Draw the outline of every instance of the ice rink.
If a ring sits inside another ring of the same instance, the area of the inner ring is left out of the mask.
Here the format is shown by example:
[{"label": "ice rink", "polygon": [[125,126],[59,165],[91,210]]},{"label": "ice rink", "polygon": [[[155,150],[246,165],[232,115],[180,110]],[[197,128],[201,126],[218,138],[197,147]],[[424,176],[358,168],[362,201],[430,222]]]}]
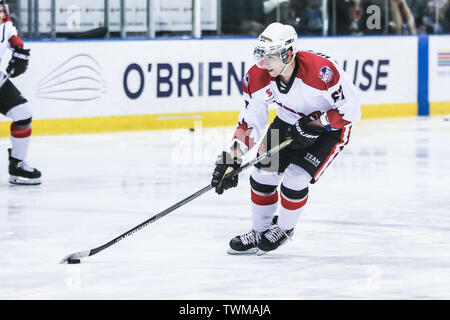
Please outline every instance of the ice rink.
[{"label": "ice rink", "polygon": [[209,184],[216,156],[230,141],[234,128],[133,132],[88,135],[38,136],[32,138],[28,162],[43,171],[43,183],[39,186],[12,186],[8,182],[6,149],[11,145],[7,137],[0,140],[0,299],[450,299],[450,122],[447,116],[399,119],[364,120],[354,125],[349,143],[316,184],[311,186],[308,205],[295,230],[293,241],[264,256],[230,256],[226,252],[230,238],[250,229],[250,190],[248,178],[251,169],[241,174],[239,186],[219,196],[211,191],[109,248],[75,265],[58,264],[63,257],[73,252],[94,248],[108,241]]}]

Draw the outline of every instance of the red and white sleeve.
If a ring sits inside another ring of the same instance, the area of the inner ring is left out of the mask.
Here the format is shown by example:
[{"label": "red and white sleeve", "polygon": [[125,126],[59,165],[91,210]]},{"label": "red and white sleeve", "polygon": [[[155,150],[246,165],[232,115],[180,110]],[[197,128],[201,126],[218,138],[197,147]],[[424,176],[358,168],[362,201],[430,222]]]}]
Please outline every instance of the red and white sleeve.
[{"label": "red and white sleeve", "polygon": [[8,46],[10,49],[23,48],[24,44],[21,38],[20,37],[18,32],[16,28],[13,24],[10,18],[9,17],[5,23],[4,29],[5,33],[5,38],[8,39]]},{"label": "red and white sleeve", "polygon": [[270,77],[267,72],[255,66],[251,68],[242,81],[243,93],[245,104],[239,115],[237,127],[232,140],[233,147],[237,144],[242,152],[244,154],[262,139],[268,119],[268,105],[266,101],[266,93],[264,89],[270,85]]},{"label": "red and white sleeve", "polygon": [[349,124],[358,122],[361,117],[361,105],[357,89],[352,82],[347,74],[340,67],[336,67],[335,70],[338,74],[338,80],[334,85],[329,87],[326,91],[322,91],[324,96],[333,107],[334,108],[323,114],[320,118],[321,123],[329,130],[338,130]]}]

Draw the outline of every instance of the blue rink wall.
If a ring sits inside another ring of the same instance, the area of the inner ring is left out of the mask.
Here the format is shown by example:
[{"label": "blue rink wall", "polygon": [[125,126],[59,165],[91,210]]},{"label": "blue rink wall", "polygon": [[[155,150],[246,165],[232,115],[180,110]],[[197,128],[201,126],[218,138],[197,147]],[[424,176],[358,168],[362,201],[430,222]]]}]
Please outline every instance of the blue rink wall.
[{"label": "blue rink wall", "polygon": [[[224,38],[184,39],[124,40],[46,41],[28,41],[25,45],[31,49],[31,58],[28,72],[12,81],[33,105],[33,135],[123,131],[226,126],[234,126],[243,103],[240,81],[252,64],[253,38],[230,37]],[[300,38],[298,44],[299,50],[311,50],[329,55],[342,65],[360,91],[363,119],[420,116],[450,114],[450,36],[367,36],[357,37]],[[9,119],[2,117],[0,121],[0,136],[9,136]],[[2,59],[1,68],[5,69],[8,59],[7,55]],[[270,118],[274,117],[275,109],[270,107]]]}]

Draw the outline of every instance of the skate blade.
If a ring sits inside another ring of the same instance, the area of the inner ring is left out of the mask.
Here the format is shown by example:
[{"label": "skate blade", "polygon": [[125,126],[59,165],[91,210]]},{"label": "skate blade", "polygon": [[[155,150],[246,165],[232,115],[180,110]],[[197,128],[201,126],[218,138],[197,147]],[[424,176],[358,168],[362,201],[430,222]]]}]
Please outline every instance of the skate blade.
[{"label": "skate blade", "polygon": [[261,256],[267,253],[268,252],[270,251],[266,251],[259,249],[256,251],[256,254],[257,256]]},{"label": "skate blade", "polygon": [[30,178],[26,178],[15,176],[10,176],[9,181],[11,184],[20,185],[37,185],[41,184],[41,182],[40,178],[33,178],[35,179]]},{"label": "skate blade", "polygon": [[266,254],[268,252],[273,251],[277,249],[287,242],[288,239],[285,239],[284,241],[280,243],[280,245],[276,248],[272,250],[265,251],[258,248],[257,252],[256,253],[257,256],[260,256]]},{"label": "skate blade", "polygon": [[249,249],[245,251],[239,251],[229,248],[227,252],[228,254],[233,255],[254,255],[257,251],[259,249],[255,248]]}]

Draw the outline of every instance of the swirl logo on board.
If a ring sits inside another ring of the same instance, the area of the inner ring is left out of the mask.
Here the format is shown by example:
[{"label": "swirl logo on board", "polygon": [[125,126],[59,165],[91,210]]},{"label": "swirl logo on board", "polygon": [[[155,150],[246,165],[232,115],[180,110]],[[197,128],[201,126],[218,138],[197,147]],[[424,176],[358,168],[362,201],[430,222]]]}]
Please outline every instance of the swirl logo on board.
[{"label": "swirl logo on board", "polygon": [[102,75],[100,66],[96,60],[91,56],[87,54],[78,54],[68,59],[51,71],[37,83],[37,97],[43,99],[57,100],[79,102],[94,101],[100,99],[102,95],[106,92],[106,83]]}]

